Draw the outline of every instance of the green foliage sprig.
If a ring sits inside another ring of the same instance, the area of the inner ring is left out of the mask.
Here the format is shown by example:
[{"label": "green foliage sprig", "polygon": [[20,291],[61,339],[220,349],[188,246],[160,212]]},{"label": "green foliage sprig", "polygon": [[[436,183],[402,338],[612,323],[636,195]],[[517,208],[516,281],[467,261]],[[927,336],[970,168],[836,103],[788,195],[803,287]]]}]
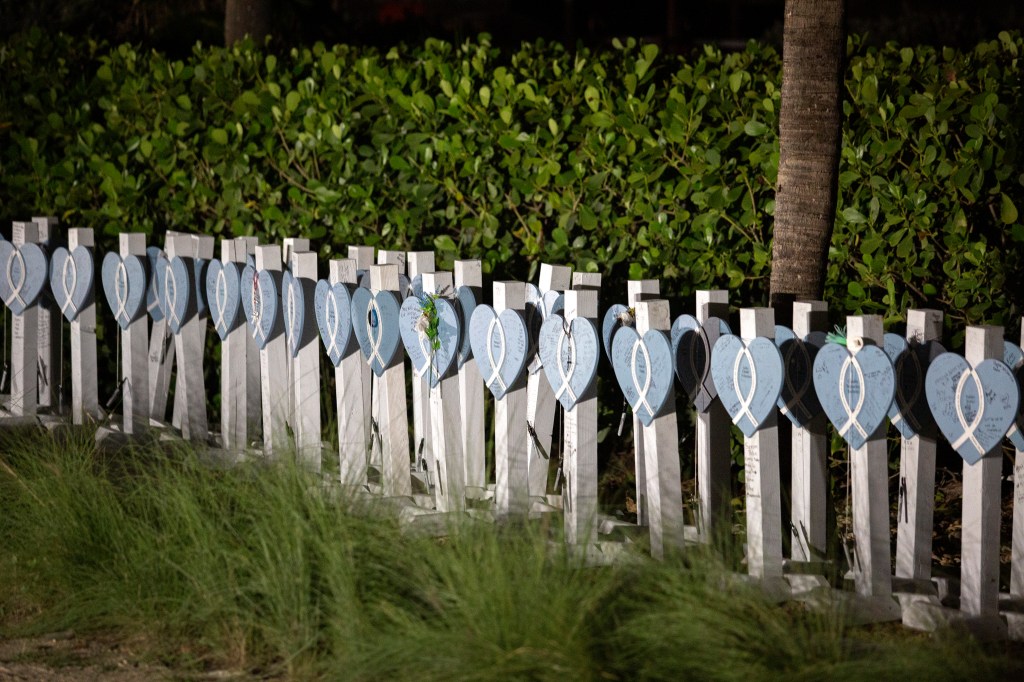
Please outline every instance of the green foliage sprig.
[{"label": "green foliage sprig", "polygon": [[439,326],[439,317],[436,306],[436,297],[425,292],[420,298],[421,312],[421,316],[417,321],[416,330],[425,335],[430,343],[431,350],[436,351],[440,349]]}]

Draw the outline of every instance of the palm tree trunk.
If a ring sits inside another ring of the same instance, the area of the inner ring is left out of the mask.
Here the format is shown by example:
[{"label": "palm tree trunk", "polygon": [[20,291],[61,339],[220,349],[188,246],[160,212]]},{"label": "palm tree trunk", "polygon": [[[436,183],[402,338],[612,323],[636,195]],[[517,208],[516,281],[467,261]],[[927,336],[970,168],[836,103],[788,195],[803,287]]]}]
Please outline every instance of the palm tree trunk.
[{"label": "palm tree trunk", "polygon": [[783,47],[783,66],[780,117],[780,157],[777,183],[770,294],[773,301],[781,294],[790,294],[799,299],[821,299],[827,267],[828,250],[835,218],[838,186],[838,169],[841,147],[842,85],[845,51],[845,0],[786,0]]}]

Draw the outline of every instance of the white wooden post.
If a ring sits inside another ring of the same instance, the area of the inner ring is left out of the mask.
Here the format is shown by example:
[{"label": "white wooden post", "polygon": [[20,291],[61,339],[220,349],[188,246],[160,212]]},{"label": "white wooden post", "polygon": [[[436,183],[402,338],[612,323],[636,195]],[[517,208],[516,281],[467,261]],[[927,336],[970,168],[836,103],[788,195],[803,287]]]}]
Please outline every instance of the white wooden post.
[{"label": "white wooden post", "polygon": [[[122,374],[122,427],[125,434],[140,435],[149,427],[150,407],[148,352],[149,338],[148,315],[143,312],[124,329],[120,331],[122,350],[121,370]],[[144,233],[120,233],[119,238],[119,253],[122,258],[131,256],[138,257],[145,265],[146,259],[146,237]]]},{"label": "white wooden post", "polygon": [[[483,490],[487,484],[487,476],[485,456],[484,387],[476,359],[471,357],[460,369],[458,373],[460,404],[462,408],[462,444],[465,467],[466,486]],[[481,260],[455,260],[454,265],[454,285],[457,289],[463,286],[471,287],[476,295],[477,302],[481,304],[482,284]],[[468,328],[462,331],[468,335]]]},{"label": "white wooden post", "polygon": [[[731,451],[730,438],[731,420],[720,399],[716,398],[705,412],[697,412],[695,459],[699,510],[698,525],[702,539],[706,542],[713,540],[719,533],[727,533],[731,525]],[[696,317],[699,324],[704,325],[711,316],[727,321],[729,312],[728,290],[698,290],[696,294]]]},{"label": "white wooden post", "polygon": [[[240,326],[245,338],[244,356],[245,375],[245,392],[247,428],[243,447],[247,447],[262,435],[262,392],[260,360],[260,353],[254,337],[249,331],[243,312],[239,312],[242,318]],[[240,264],[239,268],[244,268],[250,255],[255,261],[255,250],[259,240],[255,237],[236,237],[235,242],[235,262]]]},{"label": "white wooden post", "polygon": [[[38,302],[33,302],[20,314],[12,313],[11,381],[9,411],[15,417],[35,417],[37,413],[38,399],[38,365],[37,342],[39,332],[38,321]],[[38,239],[38,226],[33,222],[13,222],[12,227],[12,244],[19,247],[29,243],[36,243]]]},{"label": "white wooden post", "polygon": [[[823,560],[826,555],[827,529],[827,459],[828,453],[827,428],[827,417],[823,412],[812,419],[803,427],[793,426],[791,435],[792,453],[791,492],[792,496],[791,517],[792,526],[791,553],[795,561]],[[823,331],[827,324],[827,306],[824,301],[798,301],[793,303],[793,332],[801,340],[813,331]],[[806,378],[811,381],[811,367]],[[815,391],[812,384],[808,390]]]},{"label": "white wooden post", "polygon": [[[38,369],[38,407],[54,407],[53,395],[59,379],[56,366],[63,360],[56,355],[61,331],[61,316],[43,294],[37,309],[38,323],[37,345]],[[37,242],[50,257],[58,243],[57,227],[59,222],[57,217],[33,217],[32,221],[38,228]],[[77,420],[73,423],[83,423]]]},{"label": "white wooden post", "polygon": [[68,253],[80,246],[85,247],[94,263],[94,276],[91,291],[86,303],[70,324],[72,387],[72,420],[74,424],[84,424],[87,418],[96,421],[103,418],[99,407],[97,376],[96,317],[95,291],[99,268],[95,268],[94,240],[92,228],[75,228],[68,231]]},{"label": "white wooden post", "polygon": [[[396,269],[396,275],[394,289],[389,289],[396,293],[399,303],[404,299],[405,292],[401,290],[401,279],[404,278],[406,265],[405,260],[405,252],[392,250],[380,250],[377,254],[377,265],[393,265]],[[380,383],[383,379],[371,373],[371,411],[377,420],[379,429],[383,432],[383,426],[379,420],[379,416],[386,407],[379,404],[381,393]],[[378,467],[381,473],[381,481],[385,479],[385,471],[390,465],[382,461],[384,448],[372,448],[370,454],[370,464]],[[413,468],[418,468],[419,464],[413,452]],[[410,439],[407,434],[405,441],[408,445]],[[372,272],[372,264],[367,271]],[[390,274],[386,278],[390,283]],[[372,282],[369,287],[374,288]],[[403,387],[403,396],[406,391]],[[398,490],[402,489],[400,483]]]},{"label": "white wooden post", "polygon": [[[1013,471],[1014,481],[1011,564],[1010,594],[1017,598],[1024,599],[1024,451],[1017,449],[1015,453],[1014,467]],[[1024,318],[1021,322],[1021,346],[1024,347]]]},{"label": "white wooden post", "polygon": [[[744,437],[744,450],[747,542],[746,556],[749,575],[762,579],[781,578],[783,573],[779,452],[777,414],[773,407],[770,415],[753,435]],[[774,308],[745,308],[740,311],[741,319],[740,337],[748,343],[758,337],[774,339],[775,333]]]},{"label": "white wooden post", "polygon": [[196,313],[194,300],[196,295],[193,265],[197,249],[197,242],[189,235],[176,235],[167,240],[167,259],[179,257],[185,261],[187,273],[185,291],[177,290],[177,296],[188,296],[191,300],[187,308],[186,317],[174,339],[176,356],[175,395],[181,395],[182,407],[180,429],[185,440],[206,441],[209,436],[203,368],[204,349],[202,345],[205,323]]},{"label": "white wooden post", "polygon": [[[597,451],[597,396],[595,383],[577,401],[573,408],[565,411],[564,460],[565,490],[563,495],[564,526],[566,542],[570,544],[590,544],[596,541],[598,504],[597,491],[598,474]],[[598,307],[599,291],[595,288],[565,291],[565,318],[568,325],[576,318],[589,319],[596,327],[598,323]]]},{"label": "white wooden post", "polygon": [[[676,419],[674,390],[670,390],[662,414],[653,420],[649,426],[642,425],[648,511],[651,550],[653,558],[662,559],[667,552],[682,550],[684,541],[684,519],[682,511],[682,499],[678,428]],[[667,300],[636,301],[636,331],[641,337],[652,329],[668,333],[671,325],[669,304]]]},{"label": "white wooden post", "polygon": [[[282,240],[282,261],[285,270],[291,270],[292,253],[310,251],[310,240],[306,238],[287,237]],[[294,433],[296,427],[295,420],[296,414],[295,397],[293,391],[289,390],[288,397],[287,423]],[[294,378],[294,359],[289,351],[285,354],[287,369],[287,385],[290,387],[295,385]]]},{"label": "white wooden post", "polygon": [[[423,382],[414,378],[412,383],[413,443],[415,465],[420,469],[422,463],[426,463],[426,468],[435,479],[432,483],[436,484],[437,469],[432,441],[432,430],[430,422],[431,411],[430,406],[430,388]],[[412,279],[435,270],[435,254],[430,251],[407,252],[408,278]],[[451,291],[445,293],[450,295]]]},{"label": "white wooden post", "polygon": [[[459,379],[457,373],[450,373],[449,377],[443,378],[433,389],[421,378],[413,377],[414,384],[421,384],[428,389],[429,397],[428,406],[430,413],[428,422],[432,430],[432,439],[435,479],[435,502],[437,510],[443,512],[461,511],[465,509],[466,499],[465,464],[464,459],[461,421],[462,413],[460,400]],[[449,272],[427,272],[422,274],[423,292],[438,296],[454,297],[453,277]]]},{"label": "white wooden post", "polygon": [[[246,348],[247,329],[243,314],[239,312],[240,320],[236,319],[234,328],[229,331],[221,344],[221,367],[220,376],[221,398],[221,445],[227,451],[237,453],[243,452],[247,448],[248,414]],[[224,265],[235,264],[239,271],[245,266],[245,245],[234,239],[221,241],[221,261]],[[216,291],[208,291],[208,297],[212,299],[216,295]]]},{"label": "white wooden post", "polygon": [[290,269],[296,285],[303,288],[303,325],[298,353],[292,359],[292,390],[294,411],[293,424],[297,460],[309,469],[318,472],[322,469],[321,454],[320,359],[320,341],[317,329],[314,304],[315,289],[318,276],[318,260],[316,252],[304,251],[292,251]]},{"label": "white wooden post", "polygon": [[[175,364],[176,351],[173,336],[170,331],[166,317],[162,317],[159,321],[154,321],[150,329],[149,350],[149,365],[150,369],[149,384],[151,395],[150,415],[163,424],[166,418],[167,406],[171,385],[171,378]],[[167,257],[169,243],[178,233],[169,230],[165,235],[163,255]],[[149,275],[153,288],[159,288],[156,269],[151,267]],[[176,420],[172,415],[172,426]],[[161,298],[158,291],[157,299]],[[180,412],[176,415],[180,417]]]},{"label": "white wooden post", "polygon": [[[529,490],[531,497],[544,498],[547,492],[550,461],[552,450],[554,421],[556,412],[562,408],[555,399],[554,394],[541,368],[538,355],[537,364],[538,369],[527,377],[527,421],[533,428],[533,433],[528,435],[527,446],[528,460]],[[539,271],[538,289],[542,295],[550,291],[564,291],[570,288],[572,271],[570,267],[542,263]]]},{"label": "white wooden post", "polygon": [[373,246],[347,246],[347,257],[355,261],[355,265],[357,276],[357,285],[361,284],[358,278],[360,272],[368,273],[370,268],[374,263],[374,258],[375,250]]},{"label": "white wooden post", "polygon": [[255,249],[255,264],[256,272],[265,271],[270,272],[277,286],[278,296],[278,314],[265,346],[259,350],[264,452],[269,457],[275,457],[288,446],[287,423],[287,412],[289,407],[287,378],[286,343],[280,305],[280,289],[282,280],[283,264],[281,259],[282,251],[280,245],[258,245]]},{"label": "white wooden post", "polygon": [[[409,433],[404,362],[398,357],[377,380],[374,401],[374,412],[381,444],[381,479],[384,496],[408,496],[412,494],[409,452]],[[399,294],[399,270],[396,264],[370,266],[370,288],[373,293],[386,290]]]},{"label": "white wooden post", "polygon": [[[928,581],[931,576],[932,540],[934,504],[936,435],[918,434],[911,439],[901,438],[900,483],[901,497],[897,525],[897,546],[895,564],[895,575],[899,578]],[[943,312],[936,310],[912,310],[908,310],[906,336],[912,352],[915,345],[941,339],[943,323]],[[922,393],[924,379],[922,375]]]},{"label": "white wooden post", "polygon": [[[892,592],[892,581],[888,494],[888,466],[885,422],[860,448],[853,449],[850,455],[850,465],[852,472],[853,528],[856,544],[856,565],[853,570],[857,595],[864,597],[889,597]],[[867,343],[882,347],[884,334],[881,315],[847,316],[847,337],[852,340],[861,337]],[[849,351],[854,355],[860,350],[852,343]]]},{"label": "white wooden post", "polygon": [[[633,413],[632,418],[632,430],[634,442],[634,456],[636,487],[636,494],[635,503],[638,525],[645,526],[649,524],[648,517],[649,492],[647,488],[648,477],[645,467],[646,458],[644,452],[644,428],[638,417]],[[627,306],[635,310],[637,305],[641,300],[652,299],[658,296],[660,292],[660,285],[659,280],[628,280],[627,285]]]},{"label": "white wooden post", "polygon": [[[366,460],[371,437],[369,408],[370,404],[371,370],[353,343],[341,362],[335,369],[336,399],[339,452],[339,478],[342,485],[363,486],[367,483]],[[356,260],[349,258],[330,261],[328,282],[332,285],[344,282],[351,290],[357,286]]]},{"label": "white wooden post", "polygon": [[[1001,446],[997,445],[974,464],[963,463],[963,498],[960,611],[964,617],[984,622],[1005,635],[1005,625],[998,618],[1001,492],[1001,469],[1002,461]],[[1003,326],[969,326],[966,331],[965,359],[973,367],[990,358],[1000,359],[1004,358],[1003,343]]]},{"label": "white wooden post", "polygon": [[[530,505],[527,448],[529,437],[526,425],[526,382],[520,377],[507,391],[502,398],[495,400],[495,504],[498,517],[524,516],[528,513]],[[517,310],[522,315],[525,308],[525,282],[493,282],[493,309],[498,314],[507,309]]]}]

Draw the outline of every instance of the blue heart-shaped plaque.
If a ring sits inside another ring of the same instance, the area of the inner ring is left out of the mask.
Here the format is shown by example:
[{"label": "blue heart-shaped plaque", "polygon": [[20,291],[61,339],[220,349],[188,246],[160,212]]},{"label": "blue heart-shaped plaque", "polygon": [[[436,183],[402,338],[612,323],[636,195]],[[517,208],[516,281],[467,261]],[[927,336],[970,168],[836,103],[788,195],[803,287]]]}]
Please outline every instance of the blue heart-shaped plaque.
[{"label": "blue heart-shaped plaque", "polygon": [[600,355],[600,342],[596,328],[589,319],[578,317],[568,324],[560,314],[555,313],[546,320],[540,329],[539,350],[545,374],[555,396],[566,410],[571,410],[580,398],[584,396],[594,382]]},{"label": "blue heart-shaped plaque", "polygon": [[537,356],[540,329],[544,321],[554,314],[560,312],[564,309],[564,296],[558,291],[550,290],[542,293],[536,285],[528,283],[526,285],[524,316],[527,326],[530,345],[528,355],[535,360],[529,365],[530,374],[534,374],[541,368],[542,362]]},{"label": "blue heart-shaped plaque", "polygon": [[229,333],[236,328],[239,318],[239,313],[241,306],[241,282],[238,264],[234,262],[223,262],[218,259],[212,259],[206,269],[205,289],[210,317],[217,333],[222,340],[226,339]]},{"label": "blue heart-shaped plaque", "polygon": [[94,276],[94,262],[89,249],[83,246],[78,246],[72,252],[63,247],[56,248],[51,256],[50,269],[50,288],[55,301],[65,318],[70,322],[76,318],[80,310],[92,299]]},{"label": "blue heart-shaped plaque", "polygon": [[939,428],[951,445],[968,464],[973,464],[998,446],[1017,416],[1020,400],[1020,390],[1010,368],[1002,360],[990,359],[982,362],[972,369],[963,357],[954,353],[944,353],[936,358],[928,368],[925,383],[925,390],[929,406]]},{"label": "blue heart-shaped plaque", "polygon": [[428,323],[425,319],[421,322],[425,297],[412,295],[403,302],[400,311],[400,332],[403,343],[412,363],[414,372],[416,376],[426,379],[431,387],[435,387],[448,374],[454,363],[458,352],[461,333],[461,325],[457,309],[449,300],[439,297],[433,297],[437,318],[437,348],[432,348],[432,344],[426,333],[416,328]]},{"label": "blue heart-shaped plaque", "polygon": [[732,334],[728,322],[716,317],[710,317],[697,330],[684,328],[682,323],[673,344],[673,356],[675,372],[686,392],[699,412],[707,412],[718,395],[718,391],[710,371],[710,361],[714,344],[720,336]]},{"label": "blue heart-shaped plaque", "polygon": [[891,362],[883,349],[867,344],[855,355],[850,353],[846,346],[835,343],[826,343],[818,352],[814,361],[813,377],[816,394],[828,418],[852,448],[860,448],[871,438],[883,423],[895,393],[895,376]]},{"label": "blue heart-shaped plaque", "polygon": [[331,284],[325,280],[318,280],[314,295],[314,309],[321,338],[331,363],[337,368],[352,349],[351,293],[348,285],[341,282]]},{"label": "blue heart-shaped plaque", "polygon": [[275,335],[280,299],[274,273],[267,270],[256,271],[252,264],[247,264],[242,272],[240,284],[241,292],[241,304],[254,340],[259,349],[263,349]]},{"label": "blue heart-shaped plaque", "polygon": [[8,241],[2,241],[0,245],[0,297],[8,308],[15,314],[21,314],[28,307],[34,304],[45,286],[47,277],[47,261],[45,253],[39,245],[30,242],[17,247]]},{"label": "blue heart-shaped plaque", "polygon": [[514,386],[520,377],[527,361],[529,346],[526,322],[517,310],[507,309],[498,314],[491,306],[482,304],[477,306],[470,321],[469,332],[473,354],[485,383],[496,399],[502,399],[507,391]]},{"label": "blue heart-shaped plaque", "polygon": [[813,332],[803,339],[798,338],[791,329],[782,325],[776,325],[774,341],[781,354],[783,362],[783,385],[777,404],[781,413],[788,417],[794,425],[800,427],[807,425],[812,419],[823,411],[813,385],[813,363],[819,349],[825,342],[824,333]]},{"label": "blue heart-shaped plaque", "polygon": [[711,364],[711,374],[723,405],[733,421],[747,437],[752,437],[772,413],[781,394],[783,379],[783,363],[781,353],[772,340],[760,336],[748,341],[734,335],[724,335],[719,337],[712,349]]},{"label": "blue heart-shaped plaque", "polygon": [[464,285],[456,288],[456,299],[458,307],[462,332],[457,360],[459,369],[473,356],[469,332],[469,323],[478,301],[478,297],[474,287]]},{"label": "blue heart-shaped plaque", "polygon": [[643,425],[648,426],[662,413],[673,388],[672,353],[670,340],[667,333],[659,330],[648,330],[642,338],[633,327],[621,327],[612,338],[612,362],[617,381],[627,401]]},{"label": "blue heart-shaped plaque", "polygon": [[925,378],[928,367],[932,360],[946,351],[936,340],[923,343],[910,343],[902,336],[888,332],[884,336],[884,349],[893,364],[896,380],[896,388],[894,398],[888,412],[891,423],[899,430],[901,436],[908,439],[920,434],[931,436],[936,432],[936,425],[928,406],[925,394]]},{"label": "blue heart-shaped plaque", "polygon": [[202,316],[206,314],[209,306],[208,305],[206,283],[206,275],[208,271],[210,262],[208,259],[193,259],[195,290],[195,300],[198,315]]},{"label": "blue heart-shaped plaque", "polygon": [[[1018,386],[1024,389],[1024,349],[1010,341],[1004,341],[1004,354],[1003,361],[1010,368],[1018,382]],[[1024,451],[1024,433],[1022,429],[1024,425],[1024,400],[1022,400],[1020,409],[1014,423],[1010,428],[1006,437],[1012,442],[1017,450]]]},{"label": "blue heart-shaped plaque", "polygon": [[157,277],[159,286],[160,303],[163,314],[172,333],[178,334],[182,327],[192,316],[195,312],[194,301],[194,284],[192,280],[195,273],[190,261],[176,256],[168,261],[165,257],[159,260]]},{"label": "blue heart-shaped plaque", "polygon": [[623,313],[628,313],[628,307],[621,304],[613,304],[606,312],[603,318],[601,331],[602,339],[602,344],[606,355],[611,361],[612,355],[612,343],[615,332],[624,325],[621,318]]},{"label": "blue heart-shaped plaque", "polygon": [[683,387],[690,404],[695,400],[702,380],[707,371],[707,355],[703,353],[703,344],[690,343],[683,347],[689,352],[680,353],[680,341],[685,334],[700,334],[700,325],[696,318],[686,313],[677,317],[670,330],[670,340],[672,344],[675,376]]},{"label": "blue heart-shaped plaque", "polygon": [[149,279],[146,294],[146,307],[147,311],[154,322],[158,322],[164,319],[163,312],[160,305],[158,273],[158,264],[160,260],[164,255],[163,251],[155,246],[148,246],[146,252],[149,270]]},{"label": "blue heart-shaped plaque", "polygon": [[141,258],[133,255],[128,255],[122,258],[118,253],[110,252],[105,255],[100,273],[106,299],[118,325],[123,329],[127,329],[131,322],[138,318],[146,296],[147,286],[146,268]]},{"label": "blue heart-shaped plaque", "polygon": [[364,357],[374,373],[379,377],[393,364],[400,345],[399,319],[400,307],[396,294],[392,291],[382,290],[375,293],[368,289],[359,286],[352,294],[351,311],[353,330]]},{"label": "blue heart-shaped plaque", "polygon": [[418,274],[409,281],[409,287],[406,296],[413,296],[417,298],[421,298],[423,294],[422,274]]},{"label": "blue heart-shaped plaque", "polygon": [[283,275],[282,282],[282,312],[287,342],[291,354],[294,358],[305,341],[305,294],[301,280],[293,276],[291,272],[286,270]]}]

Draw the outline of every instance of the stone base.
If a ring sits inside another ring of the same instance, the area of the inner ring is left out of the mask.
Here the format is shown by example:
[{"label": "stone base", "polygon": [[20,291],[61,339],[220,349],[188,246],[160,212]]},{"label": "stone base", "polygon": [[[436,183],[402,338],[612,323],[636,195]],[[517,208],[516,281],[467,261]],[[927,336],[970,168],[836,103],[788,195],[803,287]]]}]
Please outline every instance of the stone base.
[{"label": "stone base", "polygon": [[951,628],[968,634],[979,641],[992,641],[1005,640],[1008,636],[1007,622],[997,615],[974,617],[965,616],[960,610],[942,606],[935,600],[921,598],[908,602],[903,613],[903,623],[906,627],[920,631],[931,632],[944,628]]}]

